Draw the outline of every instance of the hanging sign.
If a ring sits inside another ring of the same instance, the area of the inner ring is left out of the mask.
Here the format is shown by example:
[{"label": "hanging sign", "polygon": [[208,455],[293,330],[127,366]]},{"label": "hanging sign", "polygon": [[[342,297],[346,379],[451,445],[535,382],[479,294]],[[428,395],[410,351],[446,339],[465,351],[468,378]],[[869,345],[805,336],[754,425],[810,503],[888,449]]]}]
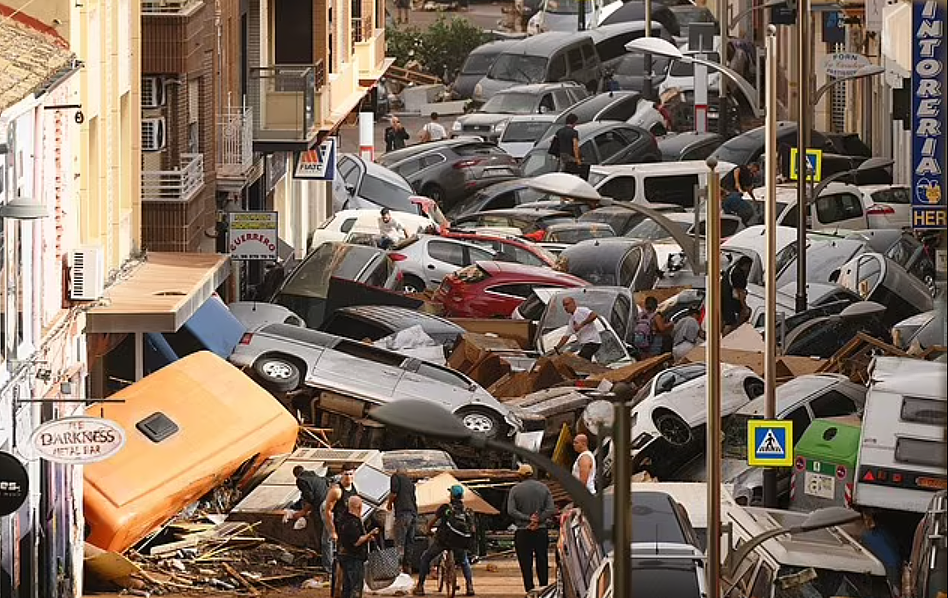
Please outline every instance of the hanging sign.
[{"label": "hanging sign", "polygon": [[823,69],[825,74],[836,79],[855,75],[860,69],[870,64],[869,59],[865,56],[860,54],[848,52],[842,52],[826,55],[823,60]]},{"label": "hanging sign", "polygon": [[126,437],[124,429],[116,422],[102,418],[86,416],[74,416],[55,420],[44,423],[32,432],[30,442],[37,456],[53,462],[69,464],[79,464],[92,463],[104,460],[116,454],[125,445]]},{"label": "hanging sign", "polygon": [[0,516],[5,516],[17,511],[27,498],[29,486],[28,474],[23,464],[14,456],[5,452],[0,452]]},{"label": "hanging sign", "polygon": [[294,178],[300,179],[332,181],[335,177],[336,155],[336,137],[328,137],[315,148],[297,153],[294,171]]},{"label": "hanging sign", "polygon": [[275,261],[279,258],[278,251],[279,246],[278,233],[278,212],[228,212],[228,251],[232,259],[254,261],[258,260],[269,261]]},{"label": "hanging sign", "polygon": [[913,1],[913,13],[912,130],[912,226],[916,229],[942,229],[946,228],[945,169],[946,165],[944,136],[946,132],[945,77],[946,48],[944,42],[945,8],[938,0]]}]

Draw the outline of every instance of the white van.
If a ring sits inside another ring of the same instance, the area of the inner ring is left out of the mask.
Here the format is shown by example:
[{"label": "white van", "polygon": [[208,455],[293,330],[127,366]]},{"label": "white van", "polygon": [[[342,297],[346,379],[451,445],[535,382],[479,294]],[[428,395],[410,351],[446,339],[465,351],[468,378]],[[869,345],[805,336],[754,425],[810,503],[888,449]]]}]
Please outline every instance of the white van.
[{"label": "white van", "polygon": [[[588,180],[603,196],[622,201],[628,201],[645,205],[658,204],[668,204],[677,205],[687,208],[694,208],[695,186],[704,189],[707,185],[709,169],[704,160],[613,165],[597,165],[591,166]],[[726,162],[720,162],[716,168],[719,176],[723,177],[734,169],[736,165]]]},{"label": "white van", "polygon": [[946,488],[948,460],[944,431],[948,413],[945,385],[948,374],[948,364],[909,358],[876,357],[869,368],[871,378],[863,417],[861,441],[853,501],[856,505],[919,513],[925,513],[934,493]]}]

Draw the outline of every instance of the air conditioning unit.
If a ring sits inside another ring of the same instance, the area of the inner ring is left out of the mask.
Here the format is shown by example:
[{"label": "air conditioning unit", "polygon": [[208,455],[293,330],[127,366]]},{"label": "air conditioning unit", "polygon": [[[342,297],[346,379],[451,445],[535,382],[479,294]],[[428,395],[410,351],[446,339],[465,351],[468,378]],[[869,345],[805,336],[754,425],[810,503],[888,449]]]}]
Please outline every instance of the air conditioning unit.
[{"label": "air conditioning unit", "polygon": [[165,128],[165,120],[163,116],[158,118],[148,118],[142,119],[141,127],[142,139],[142,151],[148,151],[150,152],[159,151],[165,148],[166,141]]},{"label": "air conditioning unit", "polygon": [[69,265],[70,299],[74,301],[95,301],[102,297],[105,285],[105,267],[104,252],[102,246],[86,246],[72,251],[69,255]]},{"label": "air conditioning unit", "polygon": [[142,108],[158,108],[165,105],[165,87],[161,76],[146,76],[142,78],[141,97],[141,104]]}]

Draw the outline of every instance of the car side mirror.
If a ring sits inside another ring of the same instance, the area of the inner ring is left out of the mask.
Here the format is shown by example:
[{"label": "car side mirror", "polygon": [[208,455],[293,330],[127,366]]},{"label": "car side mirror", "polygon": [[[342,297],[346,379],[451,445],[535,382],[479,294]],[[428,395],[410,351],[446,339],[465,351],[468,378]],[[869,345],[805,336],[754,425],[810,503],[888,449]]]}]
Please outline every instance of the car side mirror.
[{"label": "car side mirror", "polygon": [[351,196],[355,195],[355,193],[356,189],[354,185],[350,184],[345,184],[345,188],[348,194]]}]

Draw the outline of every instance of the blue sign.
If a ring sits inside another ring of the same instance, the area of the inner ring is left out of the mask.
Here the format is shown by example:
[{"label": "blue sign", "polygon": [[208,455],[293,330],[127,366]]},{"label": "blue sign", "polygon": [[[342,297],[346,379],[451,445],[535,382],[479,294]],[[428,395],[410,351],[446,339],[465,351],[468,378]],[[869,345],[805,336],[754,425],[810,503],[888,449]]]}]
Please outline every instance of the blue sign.
[{"label": "blue sign", "polygon": [[748,454],[748,464],[752,466],[790,466],[793,462],[792,431],[792,421],[758,420],[749,420],[747,433]]},{"label": "blue sign", "polygon": [[946,124],[945,111],[945,76],[946,50],[944,42],[945,24],[945,7],[936,0],[913,1],[913,63],[912,82],[913,114],[912,133],[913,137],[912,158],[912,226],[916,229],[944,229],[946,225],[945,172],[946,160],[945,156],[946,148],[944,137]]}]

